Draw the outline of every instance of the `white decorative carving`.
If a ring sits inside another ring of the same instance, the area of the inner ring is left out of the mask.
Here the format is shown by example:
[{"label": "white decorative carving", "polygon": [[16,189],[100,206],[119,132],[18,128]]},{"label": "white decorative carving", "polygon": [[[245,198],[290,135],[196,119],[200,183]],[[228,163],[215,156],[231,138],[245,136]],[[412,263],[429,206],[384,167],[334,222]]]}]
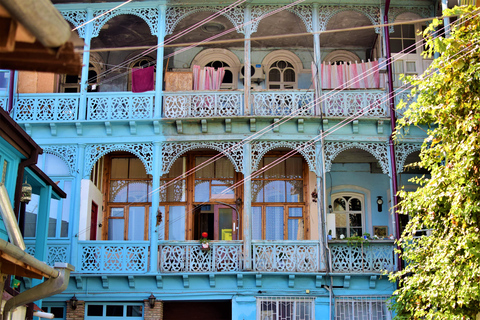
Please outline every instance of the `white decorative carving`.
[{"label": "white decorative carving", "polygon": [[77,172],[77,146],[73,145],[42,145],[42,149],[43,149],[45,153],[49,153],[54,155],[65,161],[65,162],[69,168],[70,175],[75,175]]},{"label": "white decorative carving", "polygon": [[[345,11],[354,11],[359,12],[363,14],[370,20],[373,25],[379,25],[381,20],[380,15],[380,11],[379,7],[371,6],[321,6],[318,8],[319,12],[319,31],[326,31],[327,25],[330,19],[338,13]],[[376,33],[380,33],[380,28],[376,26],[375,31]]]},{"label": "white decorative carving", "polygon": [[[189,7],[184,6],[180,7],[168,7],[166,11],[166,35],[173,33],[174,29],[181,20],[194,13],[205,11],[209,11],[218,12],[224,9],[224,7],[218,6],[211,6]],[[244,6],[237,6],[221,14],[232,22],[238,33],[244,33],[244,29],[240,26],[244,23]]]},{"label": "white decorative carving", "polygon": [[105,14],[105,10],[95,10],[93,13],[93,17],[96,18],[93,22],[92,38],[98,36],[100,31],[102,27],[106,22],[112,18],[120,15],[129,14],[138,16],[146,22],[150,29],[152,34],[158,36],[158,21],[159,13],[158,8],[152,7],[138,8],[134,8],[125,6],[109,12]]},{"label": "white decorative carving", "polygon": [[379,162],[381,167],[384,174],[389,174],[388,147],[388,143],[377,143],[355,142],[325,142],[325,168],[326,172],[330,172],[332,163],[336,156],[342,152],[348,149],[356,148],[364,150],[372,154]]},{"label": "white decorative carving", "polygon": [[228,158],[232,163],[237,172],[243,172],[243,145],[236,142],[191,142],[189,143],[165,143],[162,145],[163,173],[168,173],[174,162],[183,154],[188,151],[201,148],[207,148],[216,150]]},{"label": "white decorative carving", "polygon": [[412,153],[416,151],[420,151],[421,149],[421,144],[400,143],[396,145],[395,146],[395,157],[396,163],[397,173],[399,173],[403,172],[406,159]]},{"label": "white decorative carving", "polygon": [[[265,6],[252,6],[251,13],[251,32],[253,33],[257,31],[260,21],[265,18],[272,14],[275,10],[284,8],[281,6],[277,6],[267,5]],[[304,22],[307,32],[313,32],[312,13],[312,6],[300,6],[296,5],[285,10],[290,11],[295,14]]]},{"label": "white decorative carving", "polygon": [[[397,18],[400,14],[407,13],[414,13],[419,15],[420,17],[425,18],[433,17],[434,15],[434,7],[432,6],[409,6],[407,7],[404,6],[400,7],[391,7],[389,10],[389,23],[394,23]],[[394,29],[394,28],[393,24],[389,29],[390,33],[393,33]]]},{"label": "white decorative carving", "polygon": [[257,170],[260,161],[267,152],[276,148],[284,148],[284,147],[296,150],[301,154],[307,162],[309,167],[310,171],[316,172],[315,152],[315,142],[301,141],[252,141],[252,152],[251,156],[252,162],[252,172]]},{"label": "white decorative carving", "polygon": [[143,163],[148,174],[152,174],[153,166],[153,143],[128,143],[126,144],[102,144],[90,145],[86,146],[85,151],[85,159],[84,175],[87,176],[89,175],[92,168],[96,161],[106,154],[111,152],[118,151],[126,151],[136,155]]},{"label": "white decorative carving", "polygon": [[86,30],[85,26],[79,27],[80,25],[84,24],[87,20],[87,11],[85,10],[62,10],[60,13],[63,15],[64,19],[72,23],[72,24],[75,28],[80,27],[75,31],[77,31],[80,38],[85,38],[86,34],[85,35]]}]

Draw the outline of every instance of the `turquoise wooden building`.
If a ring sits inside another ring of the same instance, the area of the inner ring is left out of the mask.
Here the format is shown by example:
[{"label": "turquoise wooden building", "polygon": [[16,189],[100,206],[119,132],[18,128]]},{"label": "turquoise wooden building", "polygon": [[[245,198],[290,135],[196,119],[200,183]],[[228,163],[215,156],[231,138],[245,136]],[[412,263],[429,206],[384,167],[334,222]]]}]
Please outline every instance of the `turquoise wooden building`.
[{"label": "turquoise wooden building", "polygon": [[[353,1],[189,1],[80,2],[73,1],[52,1],[84,43],[82,76],[17,72],[12,116],[45,151],[39,158],[39,167],[68,194],[66,198],[51,203],[46,244],[46,262],[65,261],[75,266],[67,290],[43,301],[42,308],[63,319],[250,319],[391,319],[386,301],[397,285],[389,282],[385,273],[401,267],[393,250],[402,222],[392,208],[398,188],[414,189],[407,179],[421,171],[403,167],[416,159],[425,132],[415,128],[403,133],[403,139],[393,145],[390,138],[396,115],[392,108],[399,99],[408,97],[408,86],[402,84],[399,74],[421,74],[431,61],[422,58],[423,42],[418,32],[449,3],[429,0]],[[38,209],[32,201],[25,211],[25,238],[30,254],[39,250]]]}]

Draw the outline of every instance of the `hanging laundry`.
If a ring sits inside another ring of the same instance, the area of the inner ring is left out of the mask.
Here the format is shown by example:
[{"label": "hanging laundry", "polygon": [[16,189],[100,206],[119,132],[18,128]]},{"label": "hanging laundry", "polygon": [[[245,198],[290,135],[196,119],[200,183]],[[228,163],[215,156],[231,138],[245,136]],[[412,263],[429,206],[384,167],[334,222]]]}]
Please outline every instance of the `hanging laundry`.
[{"label": "hanging laundry", "polygon": [[154,90],[154,72],[155,66],[151,66],[144,68],[134,68],[132,71],[132,92],[143,92],[150,91]]}]

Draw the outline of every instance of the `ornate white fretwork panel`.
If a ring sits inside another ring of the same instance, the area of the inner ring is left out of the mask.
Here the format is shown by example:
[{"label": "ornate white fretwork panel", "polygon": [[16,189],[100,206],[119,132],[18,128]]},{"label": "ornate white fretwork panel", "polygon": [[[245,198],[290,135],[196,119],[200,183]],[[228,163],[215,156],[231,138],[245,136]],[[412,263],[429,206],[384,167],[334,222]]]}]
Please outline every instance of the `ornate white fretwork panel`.
[{"label": "ornate white fretwork panel", "polygon": [[[330,19],[334,16],[340,12],[347,11],[354,11],[359,12],[363,14],[370,20],[373,25],[379,25],[381,20],[380,15],[380,11],[379,7],[371,6],[321,6],[318,8],[319,12],[319,31],[326,31],[327,25]],[[380,33],[380,28],[376,26],[375,31],[376,33]]]},{"label": "ornate white fretwork panel", "polygon": [[[261,20],[275,13],[283,10],[284,6],[253,6],[251,10],[251,21],[252,19],[251,29],[252,34],[258,30],[258,26]],[[304,22],[307,32],[313,32],[312,17],[312,6],[294,6],[287,9],[289,11],[295,14]]]},{"label": "ornate white fretwork panel", "polygon": [[[418,15],[423,18],[433,17],[434,15],[434,11],[433,6],[416,7],[410,6],[412,7],[391,7],[389,10],[389,23],[394,23],[397,18],[400,14],[407,13],[414,13]],[[391,34],[394,30],[394,26],[390,26],[389,30]]]},{"label": "ornate white fretwork panel", "polygon": [[[225,9],[225,7],[217,6],[201,6],[199,7],[168,7],[166,11],[166,29],[165,34],[167,35],[172,33],[177,25],[181,20],[194,13],[205,11],[212,11],[216,13],[221,11]],[[230,20],[239,33],[244,33],[244,29],[240,26],[244,23],[244,6],[238,6],[226,11],[221,14]]]},{"label": "ornate white fretwork panel", "polygon": [[416,151],[420,151],[421,149],[421,144],[400,143],[396,145],[395,146],[395,157],[396,163],[397,173],[399,173],[403,172],[406,159],[412,153]]},{"label": "ornate white fretwork panel", "polygon": [[278,148],[289,148],[295,150],[301,154],[307,162],[307,163],[311,172],[316,172],[315,151],[315,143],[310,142],[294,141],[253,141],[252,144],[252,155],[251,153],[252,172],[257,170],[259,165],[260,161],[268,151]]},{"label": "ornate white fretwork panel", "polygon": [[112,18],[120,15],[129,14],[138,16],[146,22],[150,29],[152,34],[158,36],[158,23],[159,13],[158,9],[154,7],[142,8],[127,8],[123,7],[112,11],[105,14],[105,10],[95,10],[93,13],[93,17],[96,18],[92,23],[93,23],[92,37],[95,37],[99,35],[100,30],[106,22]]},{"label": "ornate white fretwork panel", "polygon": [[69,169],[70,175],[74,175],[78,172],[77,167],[77,147],[74,145],[43,145],[42,148],[46,153],[52,154],[58,157],[64,161],[67,165]]},{"label": "ornate white fretwork panel", "polygon": [[370,153],[378,160],[384,174],[389,174],[388,143],[377,143],[355,142],[325,142],[325,168],[326,172],[330,171],[333,160],[343,151],[354,148],[357,148],[366,151]]},{"label": "ornate white fretwork panel", "polygon": [[163,173],[168,173],[174,162],[184,153],[195,149],[206,148],[213,149],[221,153],[229,159],[237,172],[243,172],[243,148],[242,144],[235,142],[191,142],[189,143],[165,143],[162,145]]},{"label": "ornate white fretwork panel", "polygon": [[72,23],[72,24],[75,28],[80,27],[76,30],[81,38],[85,38],[85,26],[79,27],[80,25],[84,24],[87,20],[87,11],[85,10],[64,10],[66,11],[61,11],[62,16],[63,15],[64,19]]},{"label": "ornate white fretwork panel", "polygon": [[89,145],[85,147],[85,153],[84,176],[88,176],[93,166],[97,160],[108,153],[116,151],[124,151],[129,152],[137,156],[143,163],[145,167],[147,174],[152,174],[153,164],[153,143],[132,143],[130,144],[103,144]]}]

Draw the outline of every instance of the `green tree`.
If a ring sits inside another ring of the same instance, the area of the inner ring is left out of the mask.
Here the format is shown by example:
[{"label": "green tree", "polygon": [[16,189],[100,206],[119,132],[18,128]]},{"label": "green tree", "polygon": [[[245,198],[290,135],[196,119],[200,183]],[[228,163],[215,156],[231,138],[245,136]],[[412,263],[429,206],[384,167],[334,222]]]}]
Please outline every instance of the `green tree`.
[{"label": "green tree", "polygon": [[[404,116],[399,122],[397,129],[415,125],[423,125],[428,128],[428,137],[423,143],[418,166],[428,169],[431,176],[412,179],[420,185],[416,192],[400,192],[401,201],[398,209],[400,214],[409,215],[410,219],[399,243],[402,249],[402,257],[406,264],[404,270],[391,274],[390,279],[399,283],[399,289],[394,293],[393,307],[398,319],[474,319],[480,309],[480,22],[477,11],[474,7],[456,8],[443,14],[463,14],[452,29],[450,38],[434,38],[430,36],[441,22],[436,20],[425,31],[429,48],[427,54],[440,54],[424,75],[406,79],[414,85],[413,95],[418,99],[408,107],[401,106]],[[416,230],[431,229],[431,235],[414,239]],[[402,139],[398,133],[396,139]]]}]

